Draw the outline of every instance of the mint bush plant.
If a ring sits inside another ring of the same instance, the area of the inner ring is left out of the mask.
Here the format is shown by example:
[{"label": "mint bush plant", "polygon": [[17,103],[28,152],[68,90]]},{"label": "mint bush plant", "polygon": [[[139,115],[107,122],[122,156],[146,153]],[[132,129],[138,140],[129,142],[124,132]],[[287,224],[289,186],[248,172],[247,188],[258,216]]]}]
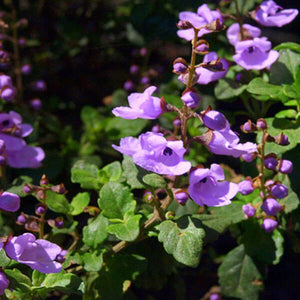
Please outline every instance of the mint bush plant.
[{"label": "mint bush plant", "polygon": [[[98,109],[86,106],[81,113],[84,129],[79,141],[72,138],[70,129],[60,132],[49,115],[38,121],[48,123],[47,131],[57,133],[58,141],[65,146],[64,156],[76,151],[69,174],[70,182],[51,182],[45,167],[42,176],[35,175],[47,157],[47,152],[39,145],[43,138],[37,134],[27,143],[26,138],[40,127],[23,122],[22,113],[27,118],[33,111],[42,113],[43,102],[38,97],[26,99],[26,87],[38,95],[47,89],[46,81],[36,78],[26,86],[24,76],[31,74],[32,69],[28,61],[22,61],[21,48],[26,45],[26,39],[18,37],[20,28],[27,25],[26,21],[17,19],[15,7],[11,4],[11,12],[3,11],[0,16],[1,36],[1,62],[11,74],[0,73],[0,94],[2,102],[0,117],[0,176],[1,181],[0,204],[1,213],[0,270],[0,295],[4,299],[138,299],[152,290],[161,290],[168,284],[174,299],[186,299],[181,274],[192,268],[205,269],[201,257],[213,267],[211,273],[219,278],[198,295],[204,299],[257,299],[264,290],[264,281],[268,279],[268,268],[281,262],[285,249],[285,243],[291,243],[297,252],[299,188],[295,182],[299,160],[296,155],[298,150],[299,112],[299,86],[300,45],[296,43],[283,43],[273,48],[258,26],[271,26],[280,27],[292,22],[298,14],[298,9],[284,9],[271,0],[259,3],[253,1],[223,0],[218,9],[202,3],[195,12],[185,11],[179,13],[177,36],[190,43],[190,58],[176,57],[173,62],[174,85],[159,87],[151,83],[151,72],[140,74],[140,84],[135,84],[130,80],[125,81],[124,89],[129,92],[127,105],[123,100],[126,91],[117,91],[104,107]],[[235,111],[233,104],[230,117],[219,110],[214,101],[207,103],[204,92],[209,86],[213,86],[216,99],[243,103],[244,111]],[[210,36],[225,35],[224,49],[214,50],[213,42],[208,42]],[[219,253],[215,244],[230,235],[231,245],[226,253]],[[234,113],[247,116],[238,130],[233,117]],[[275,116],[271,115],[270,108],[277,103],[291,108],[277,111]],[[135,64],[130,67],[131,76],[140,73],[140,66]],[[139,52],[143,58],[150,54],[145,47]],[[251,18],[257,23],[256,27],[244,22]],[[10,64],[10,55],[14,57],[13,68]],[[233,161],[238,167],[229,166]]]}]

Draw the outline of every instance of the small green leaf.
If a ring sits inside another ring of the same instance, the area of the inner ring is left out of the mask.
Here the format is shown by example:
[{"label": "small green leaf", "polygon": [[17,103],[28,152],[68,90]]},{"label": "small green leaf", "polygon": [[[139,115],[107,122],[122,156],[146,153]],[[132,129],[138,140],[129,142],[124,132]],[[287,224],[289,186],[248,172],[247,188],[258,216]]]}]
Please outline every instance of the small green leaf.
[{"label": "small green leaf", "polygon": [[280,119],[291,118],[295,119],[297,115],[297,111],[293,109],[286,109],[288,110],[283,110],[277,113],[276,113],[275,117]]},{"label": "small green leaf", "polygon": [[85,244],[93,248],[97,248],[97,246],[103,242],[107,237],[107,230],[108,220],[101,214],[87,224],[83,229],[83,239],[82,239]]},{"label": "small green leaf", "polygon": [[99,190],[102,185],[99,181],[98,176],[99,169],[96,165],[90,164],[82,160],[78,160],[73,166],[71,170],[71,181],[74,183],[80,183],[81,187],[86,189],[90,189]]},{"label": "small green leaf", "polygon": [[84,265],[84,269],[88,272],[97,272],[101,270],[103,263],[103,251],[99,253],[95,251],[96,252],[90,253],[88,252],[83,254],[82,257]]},{"label": "small green leaf", "polygon": [[197,267],[199,263],[202,250],[203,239],[205,235],[204,229],[195,227],[195,226],[189,217],[184,227],[183,226],[179,227],[178,224],[172,221],[168,220],[161,223],[158,228],[159,230],[158,240],[163,243],[165,249],[168,254],[172,254],[177,261],[191,267]]},{"label": "small green leaf", "polygon": [[49,190],[47,190],[46,193],[46,204],[49,208],[55,212],[67,214],[71,213],[72,209],[72,208],[65,196],[65,195],[54,193],[53,191]]},{"label": "small green leaf", "polygon": [[71,213],[73,216],[81,214],[83,212],[83,208],[87,206],[89,206],[88,205],[90,201],[90,197],[88,193],[86,192],[82,193],[79,193],[73,198],[71,203],[70,204],[73,209]]},{"label": "small green leaf", "polygon": [[133,198],[133,194],[131,193],[129,188],[124,186],[120,183],[116,182],[109,182],[104,185],[100,191],[100,197],[98,200],[98,204],[101,209],[104,216],[108,218],[117,219],[122,220],[126,212],[134,212],[136,204],[136,202]]},{"label": "small green leaf", "polygon": [[116,161],[107,165],[99,171],[98,176],[102,184],[104,184],[110,181],[118,181],[120,178],[122,174],[122,168],[120,162]]},{"label": "small green leaf", "polygon": [[246,254],[245,247],[244,245],[240,245],[234,249],[227,254],[225,259],[219,268],[218,272],[219,278],[219,282],[221,286],[221,290],[223,295],[229,297],[234,297],[239,298],[245,300],[254,300],[258,299],[259,292],[264,289],[263,288],[262,276],[259,271],[251,257]]},{"label": "small green leaf", "polygon": [[124,217],[124,220],[122,220],[115,224],[111,224],[107,227],[107,231],[112,234],[115,234],[120,240],[129,241],[133,241],[138,237],[140,230],[139,224],[140,218],[143,216],[139,215],[134,215],[131,213],[126,213]]},{"label": "small green leaf", "polygon": [[153,173],[152,174],[148,174],[143,177],[143,182],[148,185],[155,188],[166,188],[167,186],[165,179],[161,176],[157,174]]},{"label": "small green leaf", "polygon": [[4,271],[10,281],[11,285],[9,286],[12,288],[16,287],[21,289],[21,290],[26,292],[30,291],[31,283],[31,282],[30,278],[25,275],[18,269],[14,268],[15,269],[4,269]]},{"label": "small green leaf", "polygon": [[127,183],[131,186],[132,189],[141,189],[145,188],[145,185],[142,180],[143,176],[147,173],[144,169],[140,167],[135,164],[130,156],[124,155],[124,157],[122,163],[123,171],[124,169],[123,175],[126,179]]},{"label": "small green leaf", "polygon": [[32,277],[32,285],[38,287],[40,287],[41,283],[45,280],[46,274],[40,272],[36,270],[33,270]]},{"label": "small green leaf", "polygon": [[21,197],[25,197],[27,194],[23,192],[23,190],[25,183],[29,183],[28,184],[32,183],[32,178],[28,176],[21,176],[19,177],[14,179],[10,188],[6,190],[7,192],[14,193]]},{"label": "small green leaf", "polygon": [[6,253],[3,248],[0,251],[0,267],[4,268],[9,265],[9,264],[11,260],[6,254]]},{"label": "small green leaf", "polygon": [[274,50],[289,49],[300,53],[300,44],[292,42],[283,42],[285,43],[281,43],[281,44],[276,46],[275,48],[274,46]]},{"label": "small green leaf", "polygon": [[47,274],[45,279],[41,284],[40,288],[47,288],[48,291],[54,290],[55,291],[59,290],[64,292],[71,293],[79,294],[84,293],[85,287],[83,282],[80,278],[73,274],[69,273],[64,274],[62,273],[53,273],[51,274]]},{"label": "small green leaf", "polygon": [[263,95],[267,96],[271,99],[279,100],[283,100],[279,98],[281,98],[283,94],[283,87],[271,84],[270,84],[262,80],[262,78],[256,78],[252,80],[251,80],[247,88],[247,91],[254,94]]},{"label": "small green leaf", "polygon": [[227,99],[228,99],[239,96],[241,94],[246,90],[247,86],[248,85],[243,85],[237,82],[232,79],[228,78],[224,78],[219,80],[215,88],[215,91],[214,91],[217,98],[222,100]]}]

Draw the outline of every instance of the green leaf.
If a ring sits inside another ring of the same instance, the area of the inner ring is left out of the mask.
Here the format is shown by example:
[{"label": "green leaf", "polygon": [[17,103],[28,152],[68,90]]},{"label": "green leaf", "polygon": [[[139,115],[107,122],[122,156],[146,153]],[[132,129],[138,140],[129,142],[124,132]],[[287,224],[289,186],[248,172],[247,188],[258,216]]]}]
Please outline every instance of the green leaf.
[{"label": "green leaf", "polygon": [[108,220],[101,214],[87,224],[83,229],[83,239],[82,239],[85,244],[93,248],[97,248],[97,246],[103,242],[107,237],[107,230]]},{"label": "green leaf", "polygon": [[[249,219],[243,223],[243,227],[245,231],[241,237],[241,243],[244,244],[247,254],[261,262],[265,264],[278,264],[283,253],[283,244],[284,240],[280,232],[276,230],[271,234],[266,233],[261,226],[256,220]],[[255,239],[255,243],[253,242]]]},{"label": "green leaf", "polygon": [[99,171],[98,175],[100,180],[102,184],[104,184],[110,181],[118,181],[120,178],[122,174],[122,168],[120,162],[116,161],[107,165]]},{"label": "green leaf", "polygon": [[143,182],[148,185],[155,188],[166,188],[167,186],[165,179],[161,176],[157,174],[153,173],[152,174],[148,174],[143,177]]},{"label": "green leaf", "polygon": [[247,88],[247,91],[254,94],[262,95],[267,96],[271,99],[280,100],[282,100],[283,92],[283,88],[280,86],[274,85],[266,82],[261,79],[263,78],[253,78],[255,79],[251,80]]},{"label": "green leaf", "polygon": [[[294,148],[300,142],[299,138],[300,134],[300,120],[298,119],[297,121],[293,120],[273,118],[266,118],[267,124],[269,128],[268,132],[271,136],[275,136],[283,133],[289,137],[290,144],[286,146],[282,146],[275,143],[269,142],[271,143],[266,143],[265,148],[266,153],[275,153],[278,155],[282,154]],[[257,142],[259,143],[261,142],[262,134],[260,131],[257,135]]]},{"label": "green leaf", "polygon": [[52,191],[51,190],[47,190],[46,193],[46,204],[49,208],[55,212],[67,214],[71,213],[72,208],[65,196],[65,195],[55,193]]},{"label": "green leaf", "polygon": [[144,169],[140,167],[135,164],[130,156],[124,155],[124,157],[122,163],[123,171],[124,169],[123,175],[126,179],[127,183],[131,186],[132,189],[144,189],[145,185],[142,180],[143,176],[148,173]]},{"label": "green leaf", "polygon": [[86,192],[82,193],[79,193],[73,198],[71,203],[70,204],[73,209],[71,213],[73,216],[81,214],[83,212],[83,208],[89,205],[90,199],[90,195]]},{"label": "green leaf", "polygon": [[149,121],[145,119],[136,119],[132,120],[124,119],[119,117],[115,117],[113,118],[109,118],[107,119],[107,123],[104,129],[109,137],[114,139],[118,139],[129,136],[136,136],[145,128]]},{"label": "green leaf", "polygon": [[42,282],[40,287],[35,289],[45,288],[49,291],[61,291],[69,293],[81,294],[84,293],[85,287],[83,282],[80,278],[73,274],[69,273],[64,274],[62,273],[53,273],[51,274],[47,274],[45,280]]},{"label": "green leaf", "polygon": [[179,226],[179,224],[169,220],[162,222],[158,227],[159,231],[158,240],[163,243],[165,249],[168,254],[172,254],[177,261],[191,267],[197,267],[199,263],[202,250],[203,239],[205,235],[204,229],[195,227],[195,226],[190,218],[188,218],[188,222],[185,217],[186,224]]},{"label": "green leaf", "polygon": [[71,170],[71,181],[74,183],[80,183],[81,188],[99,190],[102,185],[99,181],[98,174],[99,170],[97,166],[92,164],[87,163],[82,160],[78,160],[73,166]]},{"label": "green leaf", "polygon": [[[293,190],[290,183],[288,176],[285,176],[283,181],[281,182],[288,187],[289,191],[288,196],[280,200],[280,204],[284,205],[284,212],[287,214],[298,208],[299,204],[299,200],[298,196]],[[297,186],[298,188],[298,177],[296,178]],[[294,162],[295,164],[296,166],[296,162]]]},{"label": "green leaf", "polygon": [[126,213],[124,217],[124,220],[120,220],[119,222],[115,224],[111,224],[107,227],[107,231],[112,234],[115,234],[120,240],[129,241],[134,241],[138,236],[140,231],[139,222],[142,216],[140,215],[135,215],[131,213]]},{"label": "green leaf", "polygon": [[244,203],[240,201],[233,201],[230,205],[219,207],[212,207],[210,210],[210,214],[203,214],[193,215],[192,217],[202,221],[204,225],[218,232],[218,233],[222,233],[226,228],[232,224],[234,224],[244,220],[244,214],[242,208]]},{"label": "green leaf", "polygon": [[287,118],[290,118],[295,119],[297,115],[297,111],[293,109],[286,109],[288,110],[283,110],[277,113],[276,112],[275,118],[283,119]]},{"label": "green leaf", "polygon": [[273,64],[272,65],[270,69],[270,83],[275,84],[281,85],[284,84],[292,84],[294,81],[296,77],[296,73],[300,65],[300,54],[296,53],[289,49],[282,49],[280,50],[279,51],[280,55],[278,60]]},{"label": "green leaf", "polygon": [[84,269],[88,272],[97,272],[101,270],[103,263],[103,251],[99,253],[95,251],[96,252],[90,253],[88,252],[83,254],[82,257],[84,265]]},{"label": "green leaf", "polygon": [[281,44],[276,46],[275,48],[274,46],[274,50],[289,49],[300,53],[300,44],[292,42],[283,42],[285,43],[281,43]]},{"label": "green leaf", "polygon": [[223,99],[228,99],[239,96],[241,94],[247,89],[247,85],[243,85],[229,78],[224,78],[219,80],[215,88],[215,95],[218,99],[225,100]]},{"label": "green leaf", "polygon": [[132,24],[128,23],[126,25],[126,33],[128,40],[132,43],[137,46],[142,47],[145,43],[143,36],[137,31],[135,29]]},{"label": "green leaf", "polygon": [[4,269],[4,271],[10,281],[10,288],[12,288],[16,287],[26,292],[30,291],[31,288],[30,288],[32,284],[30,278],[25,275],[18,269],[14,268],[15,269]]},{"label": "green leaf", "polygon": [[32,277],[32,285],[38,287],[40,287],[41,283],[45,280],[46,274],[40,272],[36,270],[33,270]]},{"label": "green leaf", "polygon": [[219,282],[221,286],[222,294],[228,297],[234,297],[239,298],[245,300],[254,300],[258,299],[258,294],[263,288],[262,276],[259,271],[251,257],[246,254],[245,247],[244,245],[240,245],[234,249],[227,254],[225,259],[219,268],[218,272],[219,278]]},{"label": "green leaf", "polygon": [[100,299],[111,300],[119,300],[123,299],[123,285],[125,281],[130,280],[135,280],[137,276],[145,270],[147,263],[146,258],[136,255],[124,255],[118,254],[110,257],[106,263],[105,270],[103,267],[100,273],[94,284],[100,295]]},{"label": "green leaf", "polygon": [[[78,221],[72,221],[72,223],[68,222],[67,221],[63,228],[52,228],[52,231],[53,235],[60,234],[67,234],[72,235],[76,229],[78,225]],[[70,223],[70,227],[69,225]]]},{"label": "green leaf", "polygon": [[29,183],[28,184],[32,183],[32,178],[28,176],[21,176],[19,177],[14,179],[10,188],[5,191],[16,194],[21,197],[25,197],[27,194],[23,192],[23,190],[25,183]]},{"label": "green leaf", "polygon": [[102,213],[105,217],[114,219],[118,219],[122,220],[126,212],[134,212],[136,204],[136,202],[133,198],[133,194],[131,193],[129,188],[124,186],[120,183],[116,182],[110,182],[105,184],[100,191],[100,197],[98,200],[98,206],[102,209]]},{"label": "green leaf", "polygon": [[3,248],[0,251],[0,267],[4,268],[8,266],[11,260],[6,254],[6,253]]}]

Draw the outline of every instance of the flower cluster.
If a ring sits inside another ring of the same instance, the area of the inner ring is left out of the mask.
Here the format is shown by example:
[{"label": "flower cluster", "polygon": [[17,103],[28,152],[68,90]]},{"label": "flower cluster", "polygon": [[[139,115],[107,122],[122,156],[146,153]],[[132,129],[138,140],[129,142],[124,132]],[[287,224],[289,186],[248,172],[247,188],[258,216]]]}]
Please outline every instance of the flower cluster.
[{"label": "flower cluster", "polygon": [[0,113],[0,149],[1,160],[2,165],[4,162],[11,167],[16,168],[36,168],[41,166],[41,162],[45,156],[43,149],[39,147],[33,147],[27,145],[23,138],[29,135],[33,130],[32,126],[28,124],[22,124],[22,117],[17,113],[13,111],[8,112],[10,113]]},{"label": "flower cluster", "polygon": [[0,76],[0,97],[6,101],[10,101],[13,100],[16,95],[17,91],[15,87],[13,86],[11,78],[8,75],[2,74]]}]

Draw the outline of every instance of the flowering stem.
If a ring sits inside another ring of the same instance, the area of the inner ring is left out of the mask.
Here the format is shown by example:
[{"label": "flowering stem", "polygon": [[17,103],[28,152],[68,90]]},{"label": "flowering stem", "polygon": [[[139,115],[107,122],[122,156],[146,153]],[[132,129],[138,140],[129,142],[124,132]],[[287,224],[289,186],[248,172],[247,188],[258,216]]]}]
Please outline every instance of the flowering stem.
[{"label": "flowering stem", "polygon": [[259,175],[260,179],[261,190],[263,194],[263,200],[267,199],[266,198],[265,183],[264,172],[265,168],[264,165],[265,149],[266,131],[264,128],[262,136],[261,149],[261,153],[260,160],[261,158],[260,173]]}]

